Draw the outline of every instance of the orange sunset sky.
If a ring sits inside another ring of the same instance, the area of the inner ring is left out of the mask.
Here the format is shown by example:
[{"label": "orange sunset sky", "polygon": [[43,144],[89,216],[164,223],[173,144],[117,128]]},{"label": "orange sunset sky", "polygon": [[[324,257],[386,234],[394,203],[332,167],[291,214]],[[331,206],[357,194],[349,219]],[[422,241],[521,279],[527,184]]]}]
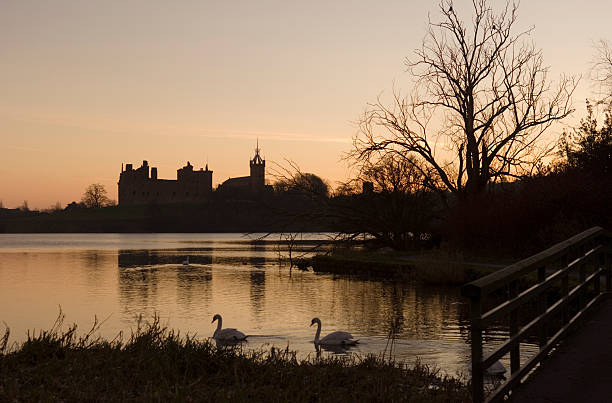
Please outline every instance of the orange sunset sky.
[{"label": "orange sunset sky", "polygon": [[[214,186],[230,177],[246,175],[257,137],[267,164],[292,159],[305,171],[316,173],[332,182],[345,179],[349,173],[341,153],[350,150],[356,122],[369,100],[373,102],[380,93],[388,94],[393,85],[406,91],[409,87],[402,60],[421,44],[429,15],[437,21],[437,1],[182,1],[4,0],[0,4],[0,199],[5,207],[15,208],[27,200],[30,208],[46,208],[59,201],[63,204],[79,199],[88,184],[105,184],[111,198],[117,200],[117,182],[122,163],[140,164],[144,158],[158,168],[160,178],[176,179],[176,170],[189,160],[197,169],[209,161]],[[566,123],[575,124],[585,112],[584,99],[595,91],[587,76],[594,54],[593,42],[612,38],[609,20],[612,13],[612,1],[588,1],[539,0],[521,2],[517,29],[536,25],[531,39],[543,50],[545,63],[551,66],[550,79],[557,79],[561,73],[583,75],[574,97],[575,115]],[[469,13],[471,1],[455,1],[455,10]],[[549,135],[557,136],[563,127],[555,127]],[[492,0],[499,7],[505,2]]]}]

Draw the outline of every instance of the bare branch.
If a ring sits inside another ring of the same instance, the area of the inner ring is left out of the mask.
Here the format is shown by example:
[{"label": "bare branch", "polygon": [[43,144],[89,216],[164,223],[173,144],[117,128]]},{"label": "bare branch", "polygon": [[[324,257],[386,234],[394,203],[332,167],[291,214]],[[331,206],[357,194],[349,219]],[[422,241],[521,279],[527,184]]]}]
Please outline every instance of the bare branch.
[{"label": "bare branch", "polygon": [[353,150],[348,156],[358,163],[389,154],[409,158],[412,154],[425,164],[422,170],[432,175],[431,185],[460,195],[476,193],[485,189],[488,183],[529,171],[526,165],[537,163],[538,154],[531,154],[545,130],[553,123],[567,117],[572,111],[571,96],[577,84],[577,78],[561,76],[554,89],[548,78],[548,67],[543,64],[542,52],[528,39],[534,27],[515,33],[518,5],[508,0],[499,12],[494,12],[489,0],[472,0],[473,17],[470,25],[459,18],[452,0],[442,0],[439,4],[441,20],[437,22],[430,20],[428,29],[420,47],[414,51],[414,58],[405,60],[407,71],[413,76],[414,84],[409,97],[403,97],[397,89],[393,91],[392,102],[389,106],[378,99],[376,103],[370,104],[359,122],[360,130],[353,140]]},{"label": "bare branch", "polygon": [[601,98],[598,101],[599,104],[604,104],[612,102],[612,48],[609,42],[602,39],[595,44],[596,55],[591,67],[591,78],[598,86],[598,92]]}]

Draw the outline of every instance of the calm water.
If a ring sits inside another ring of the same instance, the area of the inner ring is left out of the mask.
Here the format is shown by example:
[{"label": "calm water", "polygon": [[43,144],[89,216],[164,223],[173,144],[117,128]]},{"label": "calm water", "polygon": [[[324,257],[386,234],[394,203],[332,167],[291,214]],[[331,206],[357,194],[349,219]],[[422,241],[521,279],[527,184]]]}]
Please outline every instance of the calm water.
[{"label": "calm water", "polygon": [[[304,272],[278,264],[278,243],[253,241],[256,235],[220,234],[0,234],[0,320],[11,328],[11,341],[22,341],[30,329],[50,329],[61,307],[66,316],[66,323],[77,323],[82,331],[92,326],[94,316],[103,321],[101,335],[112,338],[120,331],[128,332],[134,328],[139,315],[150,319],[156,312],[169,327],[203,338],[209,337],[216,326],[210,323],[215,312],[223,315],[223,327],[234,327],[252,336],[247,345],[250,349],[273,345],[297,350],[302,356],[314,353],[313,337],[316,329],[309,327],[312,317],[318,316],[323,322],[322,335],[335,330],[350,331],[361,342],[350,352],[365,353],[382,353],[385,349],[391,321],[401,324],[394,348],[395,357],[413,362],[417,357],[423,362],[435,366],[452,375],[468,372],[469,354],[467,308],[456,287],[429,287],[408,283],[373,281]],[[505,333],[502,329],[487,336],[492,343],[498,342]],[[184,267],[182,262],[188,257],[191,265]],[[308,251],[308,246],[302,246],[299,253]]]}]

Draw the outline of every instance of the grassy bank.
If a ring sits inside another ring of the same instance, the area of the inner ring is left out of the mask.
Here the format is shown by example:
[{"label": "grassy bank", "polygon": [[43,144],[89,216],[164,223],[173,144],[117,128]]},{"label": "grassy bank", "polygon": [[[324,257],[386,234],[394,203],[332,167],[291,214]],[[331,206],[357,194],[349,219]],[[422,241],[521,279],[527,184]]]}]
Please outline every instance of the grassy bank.
[{"label": "grassy bank", "polygon": [[462,284],[491,273],[512,262],[507,259],[496,260],[477,258],[466,258],[461,255],[447,253],[439,250],[433,251],[407,253],[392,251],[374,251],[349,249],[347,250],[338,250],[330,254],[313,256],[312,265],[315,272],[339,274],[348,274],[371,278],[385,278],[403,280],[416,280],[431,284]]},{"label": "grassy bank", "polygon": [[23,344],[10,348],[0,338],[0,401],[293,401],[401,401],[430,402],[469,401],[468,389],[459,380],[441,375],[421,365],[411,367],[372,356],[362,357],[339,357],[329,356],[300,360],[291,351],[274,349],[266,351],[253,352],[234,347],[217,348],[213,343],[183,336],[160,325],[158,320],[138,328],[125,342],[119,338],[109,341],[88,335],[77,337],[75,326],[61,332],[59,323],[53,329],[31,336]]}]

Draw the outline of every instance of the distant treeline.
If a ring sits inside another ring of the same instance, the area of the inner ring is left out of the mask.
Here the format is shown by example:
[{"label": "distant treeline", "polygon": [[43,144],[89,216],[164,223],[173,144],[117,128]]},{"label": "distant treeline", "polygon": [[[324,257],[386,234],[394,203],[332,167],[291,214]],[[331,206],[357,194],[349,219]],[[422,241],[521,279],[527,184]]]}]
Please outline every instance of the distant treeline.
[{"label": "distant treeline", "polygon": [[457,203],[450,211],[441,229],[446,241],[458,249],[467,250],[488,250],[495,254],[503,253],[513,256],[527,256],[563,240],[593,226],[600,226],[612,230],[612,180],[609,174],[602,172],[598,173],[575,169],[568,169],[563,171],[534,176],[506,185],[501,185],[494,191],[485,193]]},{"label": "distant treeline", "polygon": [[308,232],[332,230],[332,226],[313,221],[307,218],[310,214],[304,214],[314,208],[308,203],[291,201],[286,198],[270,196],[258,199],[231,199],[215,197],[203,202],[196,203],[158,204],[88,208],[79,206],[53,211],[31,211],[19,209],[0,209],[0,233],[136,233],[159,232]]},{"label": "distant treeline", "polygon": [[505,254],[517,257],[532,253],[595,225],[612,229],[612,184],[609,172],[566,168],[508,183],[495,185],[489,191],[461,200],[453,200],[449,194],[446,206],[433,192],[373,192],[330,196],[298,191],[271,193],[256,199],[213,197],[208,201],[190,204],[159,204],[90,208],[70,206],[64,210],[40,212],[15,209],[0,209],[0,233],[135,233],[158,232],[311,232],[328,231],[344,233],[346,239],[363,239],[362,234],[370,238],[373,247],[389,246],[397,250],[404,250],[443,247],[496,255]]}]

